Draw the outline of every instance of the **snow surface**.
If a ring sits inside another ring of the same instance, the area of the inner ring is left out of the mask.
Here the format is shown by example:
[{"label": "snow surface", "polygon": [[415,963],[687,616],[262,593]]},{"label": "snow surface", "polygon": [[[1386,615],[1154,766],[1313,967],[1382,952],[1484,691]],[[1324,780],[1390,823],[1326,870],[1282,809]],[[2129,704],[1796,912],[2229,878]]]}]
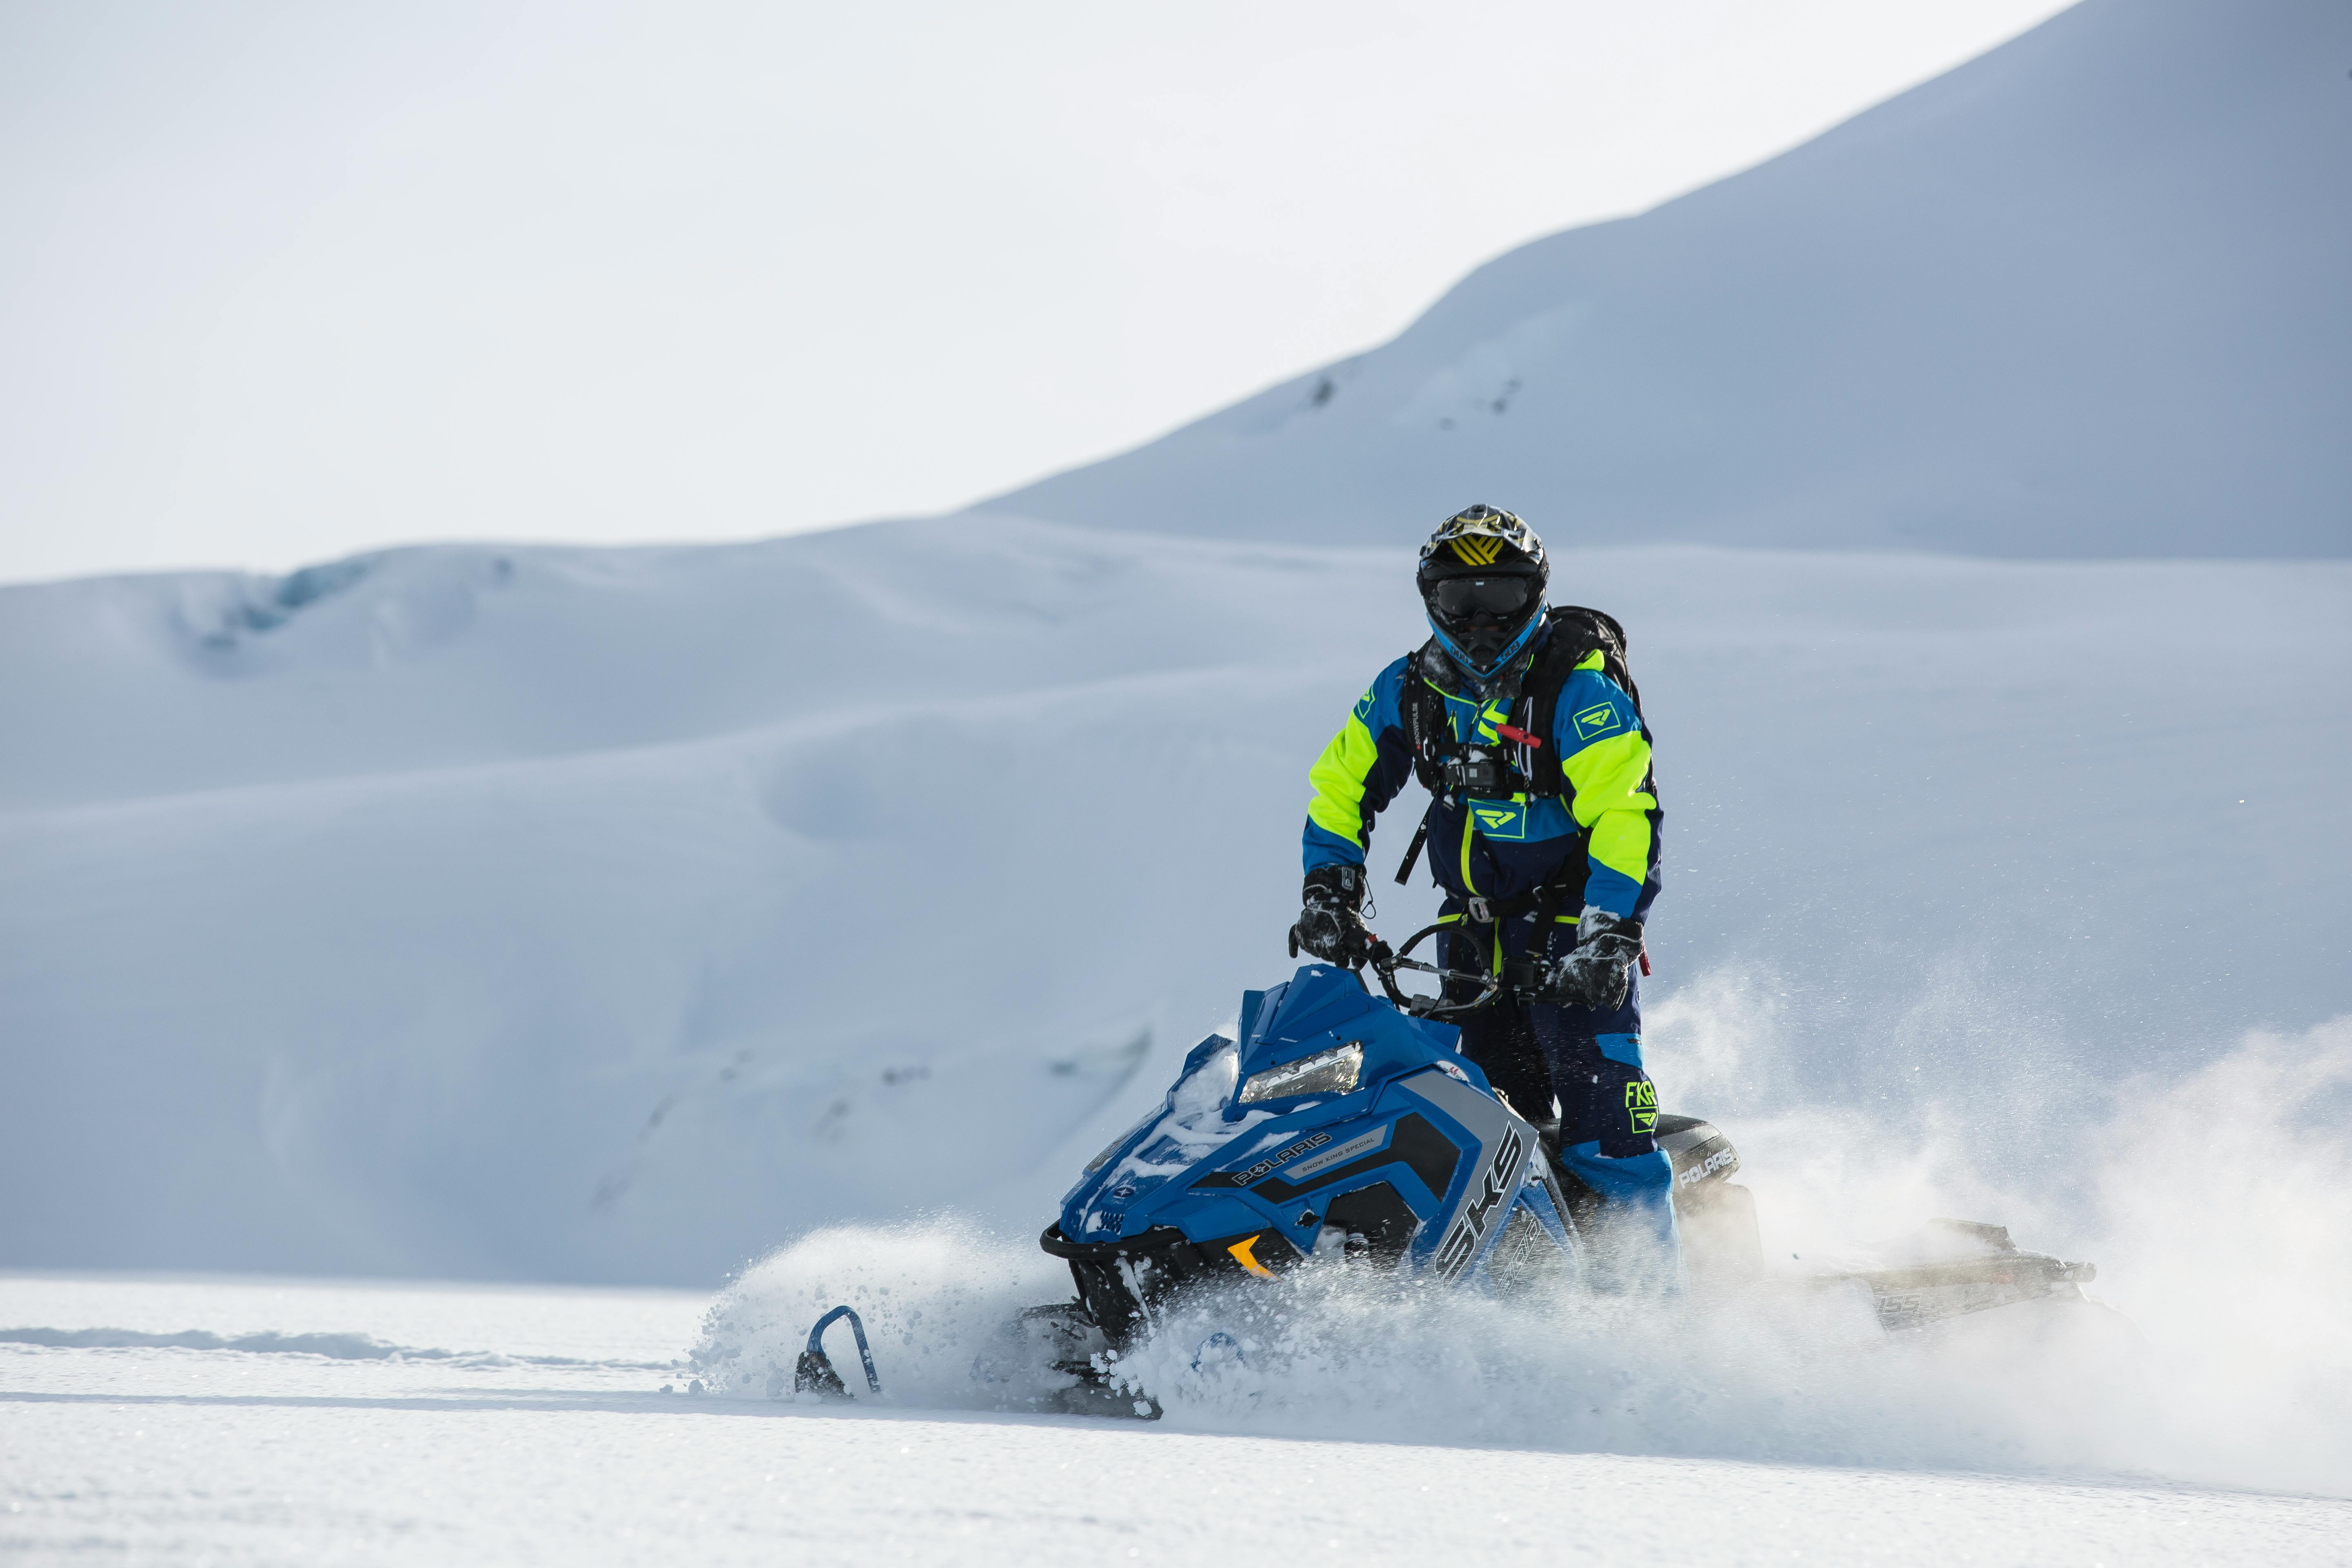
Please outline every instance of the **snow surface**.
[{"label": "snow surface", "polygon": [[[1246,1398],[1177,1405],[1155,1426],[989,1412],[927,1385],[899,1332],[878,1338],[887,1397],[846,1407],[687,1393],[692,1370],[677,1362],[705,1301],[689,1293],[0,1274],[0,1552],[37,1563],[1047,1563],[1346,1560],[1404,1563],[1473,1549],[1486,1562],[1635,1563],[1696,1553],[1714,1563],[2341,1563],[2352,1503],[2334,1495],[2241,1489],[2093,1469],[2053,1473],[2016,1439],[2032,1403],[2021,1383],[1971,1384],[1997,1364],[1963,1347],[1868,1352],[1859,1364],[1822,1352],[1731,1382],[1718,1409],[1663,1401],[1658,1369],[1621,1365],[1627,1345],[1569,1342],[1509,1369],[1412,1346],[1384,1370],[1410,1380],[1322,1377],[1336,1406],[1260,1415]],[[950,1285],[965,1284],[963,1319],[1019,1289],[1022,1264],[936,1236],[856,1238],[856,1256],[893,1273],[954,1323]],[[257,1327],[406,1346],[401,1358],[162,1347],[65,1348],[26,1342],[27,1321],[63,1334],[111,1327],[241,1335]],[[1497,1392],[1507,1426],[1548,1395],[1560,1402],[1547,1438],[1489,1433]],[[741,1292],[709,1316],[721,1334]]]},{"label": "snow surface", "polygon": [[[1012,1232],[1040,1226],[1081,1163],[1160,1092],[1187,1047],[1235,1014],[1241,991],[1286,975],[1306,765],[1367,680],[1416,636],[1404,555],[1159,539],[984,518],[890,525],[736,548],[625,552],[450,547],[396,552],[280,581],[200,574],[0,589],[0,1263],[709,1283],[811,1226],[951,1208]],[[1659,742],[1669,860],[1653,936],[1652,1058],[1669,1103],[1725,1124],[1764,1185],[1821,1166],[1847,1136],[1881,1170],[1852,1197],[1883,1228],[1953,1210],[2046,1227],[2024,1240],[2084,1257],[2107,1223],[2083,1151],[2142,1074],[2160,1089],[2351,1009],[2343,781],[2352,765],[2352,565],[2245,563],[2046,565],[1668,547],[1564,556],[1558,593],[1622,615]],[[1384,892],[1381,929],[1402,935],[1432,908],[1428,887]],[[1381,888],[1407,835],[1384,827],[1371,855]]]},{"label": "snow surface", "polygon": [[[23,1561],[207,1561],[211,1563],[635,1563],[639,1561],[976,1563],[1197,1560],[1206,1552],[1412,1562],[1472,1546],[1488,1561],[1652,1561],[1689,1552],[1730,1564],[1829,1558],[1863,1563],[2329,1563],[2352,1536],[2352,1501],[2114,1474],[2050,1474],[2013,1449],[1988,1466],[1951,1456],[2001,1440],[1997,1398],[1972,1401],[1976,1432],[1937,1429],[1948,1411],[1899,1411],[1902,1399],[1960,1395],[1968,1354],[1874,1354],[1866,1376],[1896,1390],[1873,1408],[1854,1399],[1865,1379],[1827,1360],[1773,1369],[1780,1412],[1827,1405],[1791,1440],[1735,1425],[1756,1411],[1716,1411],[1663,1448],[1655,1441],[1683,1411],[1636,1406],[1657,1391],[1591,1365],[1549,1442],[1460,1432],[1496,1384],[1458,1357],[1391,1394],[1385,1421],[1349,1433],[1372,1401],[1322,1417],[1178,1405],[1160,1426],[984,1412],[922,1388],[849,1407],[682,1393],[692,1371],[677,1362],[704,1300],[690,1294],[12,1274],[0,1279],[0,1545]],[[59,1347],[25,1342],[24,1321],[66,1333],[123,1326],[239,1335],[257,1326],[405,1345],[401,1359],[160,1347]],[[1004,1289],[1019,1265],[988,1269],[967,1243],[881,1239],[886,1263],[940,1304],[950,1267]],[[1834,1458],[1739,1453],[1828,1437]],[[1554,1395],[1588,1345],[1559,1353],[1543,1391]],[[888,1339],[877,1349],[891,1376],[911,1357]],[[1864,1458],[1909,1428],[1911,1453]],[[1604,1433],[1626,1453],[1587,1450]]]},{"label": "snow surface", "polygon": [[1391,343],[1289,381],[1133,452],[1013,491],[995,508],[1097,526],[1304,542],[1405,542],[1472,500],[1517,509],[1554,543],[1683,541],[1847,548],[1916,548],[2005,556],[2343,556],[2352,548],[2352,10],[2338,0],[2089,0],[2017,39],[1773,161],[1635,217],[1535,241],[1477,269]]}]

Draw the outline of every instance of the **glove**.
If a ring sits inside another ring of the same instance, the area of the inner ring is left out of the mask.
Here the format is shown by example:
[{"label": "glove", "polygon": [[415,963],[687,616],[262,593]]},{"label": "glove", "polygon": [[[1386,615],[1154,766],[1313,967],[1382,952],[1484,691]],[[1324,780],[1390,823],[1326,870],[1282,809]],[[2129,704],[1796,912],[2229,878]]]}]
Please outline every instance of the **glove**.
[{"label": "glove", "polygon": [[1364,888],[1362,868],[1341,864],[1318,868],[1307,874],[1302,895],[1302,913],[1289,933],[1289,951],[1295,958],[1301,949],[1326,962],[1344,968],[1356,969],[1369,959],[1371,940],[1360,917]]},{"label": "glove", "polygon": [[1641,956],[1644,930],[1640,922],[1587,904],[1580,914],[1578,944],[1552,968],[1546,987],[1549,999],[1609,1013],[1622,1005],[1629,991],[1629,967]]}]

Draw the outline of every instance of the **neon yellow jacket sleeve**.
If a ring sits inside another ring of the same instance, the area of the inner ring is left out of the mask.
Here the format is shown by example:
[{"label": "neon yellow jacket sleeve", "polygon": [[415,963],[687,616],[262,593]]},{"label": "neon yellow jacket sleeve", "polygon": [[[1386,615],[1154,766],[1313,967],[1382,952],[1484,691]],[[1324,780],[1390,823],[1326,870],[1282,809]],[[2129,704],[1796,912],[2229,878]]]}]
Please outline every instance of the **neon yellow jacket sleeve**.
[{"label": "neon yellow jacket sleeve", "polygon": [[1377,760],[1377,745],[1362,721],[1351,714],[1308,771],[1312,795],[1308,810],[1309,823],[1356,849],[1359,862],[1364,847],[1361,805],[1366,780]]},{"label": "neon yellow jacket sleeve", "polygon": [[1571,792],[1570,810],[1580,826],[1591,829],[1586,903],[1622,915],[1633,915],[1651,869],[1655,844],[1656,797],[1651,791],[1652,748],[1641,721],[1625,693],[1600,671],[1601,656],[1596,654],[1578,669],[1563,690],[1554,728],[1563,753],[1562,772]]},{"label": "neon yellow jacket sleeve", "polygon": [[1310,799],[1303,842],[1303,862],[1307,872],[1326,865],[1363,863],[1370,820],[1391,801],[1412,771],[1401,723],[1401,694],[1409,659],[1399,659],[1382,671],[1309,769]]}]

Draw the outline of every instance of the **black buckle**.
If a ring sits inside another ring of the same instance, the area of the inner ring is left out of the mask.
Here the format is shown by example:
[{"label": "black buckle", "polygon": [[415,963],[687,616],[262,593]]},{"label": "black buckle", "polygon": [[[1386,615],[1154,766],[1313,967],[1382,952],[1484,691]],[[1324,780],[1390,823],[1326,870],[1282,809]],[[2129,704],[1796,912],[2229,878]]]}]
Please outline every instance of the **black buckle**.
[{"label": "black buckle", "polygon": [[1548,964],[1535,956],[1522,956],[1505,959],[1500,973],[1506,986],[1530,1000],[1546,1000]]}]

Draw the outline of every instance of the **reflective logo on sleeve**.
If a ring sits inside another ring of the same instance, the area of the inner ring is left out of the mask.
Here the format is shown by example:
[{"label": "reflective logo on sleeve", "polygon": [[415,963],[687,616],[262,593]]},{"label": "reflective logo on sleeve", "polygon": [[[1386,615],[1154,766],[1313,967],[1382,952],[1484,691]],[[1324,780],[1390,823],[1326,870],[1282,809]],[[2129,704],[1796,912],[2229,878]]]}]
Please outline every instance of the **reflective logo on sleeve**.
[{"label": "reflective logo on sleeve", "polygon": [[1581,741],[1590,741],[1622,729],[1622,719],[1611,704],[1601,703],[1573,714],[1576,735]]}]

